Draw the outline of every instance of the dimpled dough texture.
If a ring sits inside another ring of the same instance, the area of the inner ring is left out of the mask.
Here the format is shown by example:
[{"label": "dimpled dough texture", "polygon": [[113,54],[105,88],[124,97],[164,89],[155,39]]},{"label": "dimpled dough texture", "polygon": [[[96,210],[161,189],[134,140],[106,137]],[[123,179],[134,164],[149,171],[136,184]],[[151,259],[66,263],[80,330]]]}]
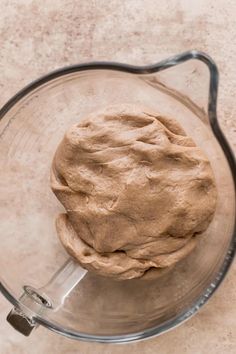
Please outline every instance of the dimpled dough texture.
[{"label": "dimpled dough texture", "polygon": [[136,278],[154,278],[164,273],[191,252],[196,245],[200,233],[206,230],[214,214],[216,203],[216,189],[212,170],[209,161],[203,153],[185,133],[176,120],[168,118],[144,108],[132,105],[120,105],[106,108],[102,111],[91,113],[79,123],[74,125],[67,131],[54,156],[51,173],[51,188],[66,210],[66,214],[59,215],[56,221],[57,232],[64,247],[83,267],[100,275],[111,277],[118,280]]}]

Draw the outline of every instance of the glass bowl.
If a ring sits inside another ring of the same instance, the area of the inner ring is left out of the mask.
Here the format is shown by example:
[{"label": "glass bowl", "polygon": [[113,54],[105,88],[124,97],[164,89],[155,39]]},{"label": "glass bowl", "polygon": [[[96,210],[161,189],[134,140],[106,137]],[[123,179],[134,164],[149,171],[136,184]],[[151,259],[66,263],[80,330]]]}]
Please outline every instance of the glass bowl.
[{"label": "glass bowl", "polygon": [[[233,258],[236,243],[235,224],[235,160],[217,122],[216,109],[218,74],[215,64],[206,54],[194,50],[168,59],[154,65],[142,67],[113,63],[89,63],[67,67],[51,73],[30,84],[11,99],[0,111],[0,155],[1,177],[1,231],[2,237],[0,253],[1,279],[1,289],[3,293],[23,317],[31,319],[32,327],[39,324],[59,333],[76,339],[105,342],[128,342],[159,334],[179,324],[191,316],[209,299],[224,277]],[[218,200],[216,213],[210,226],[202,237],[196,250],[176,266],[174,270],[159,279],[147,281],[132,280],[117,282],[88,272],[72,291],[65,294],[61,306],[51,308],[45,301],[43,308],[36,308],[39,298],[31,297],[31,301],[25,301],[25,285],[30,285],[34,289],[42,287],[68,258],[58,239],[54,224],[55,218],[63,209],[50,189],[49,178],[50,165],[56,148],[67,128],[90,112],[106,106],[121,103],[132,103],[144,105],[165,115],[175,117],[186,131],[205,152],[210,160],[214,171],[218,190]]]}]

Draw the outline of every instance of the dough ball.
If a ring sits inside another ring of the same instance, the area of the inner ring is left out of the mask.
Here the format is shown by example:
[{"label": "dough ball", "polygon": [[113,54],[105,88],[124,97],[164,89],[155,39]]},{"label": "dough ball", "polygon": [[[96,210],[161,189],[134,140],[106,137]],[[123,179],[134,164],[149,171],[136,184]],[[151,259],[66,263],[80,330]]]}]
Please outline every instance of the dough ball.
[{"label": "dough ball", "polygon": [[206,230],[213,216],[216,205],[216,189],[213,173],[208,159],[176,121],[144,108],[132,105],[121,105],[107,108],[102,111],[91,113],[79,123],[73,126],[67,131],[54,156],[51,173],[51,188],[66,210],[66,214],[59,215],[56,222],[58,235],[64,247],[83,267],[98,274],[116,279],[146,278],[159,276],[170,269],[193,250],[197,243],[198,235]]}]

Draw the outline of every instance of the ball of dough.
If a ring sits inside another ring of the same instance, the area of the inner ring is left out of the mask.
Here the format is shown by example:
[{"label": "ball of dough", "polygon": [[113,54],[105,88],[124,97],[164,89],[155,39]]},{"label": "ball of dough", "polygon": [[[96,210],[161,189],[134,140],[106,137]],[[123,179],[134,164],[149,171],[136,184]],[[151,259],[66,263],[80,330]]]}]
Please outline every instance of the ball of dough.
[{"label": "ball of dough", "polygon": [[93,113],[67,131],[54,156],[51,173],[51,188],[66,210],[66,214],[59,215],[56,222],[57,232],[64,247],[83,267],[98,274],[116,279],[146,278],[155,277],[168,270],[193,250],[197,242],[197,235],[207,229],[215,211],[216,201],[216,188],[212,170],[208,159],[176,121],[146,109],[132,105],[123,105],[106,108],[102,111]]}]

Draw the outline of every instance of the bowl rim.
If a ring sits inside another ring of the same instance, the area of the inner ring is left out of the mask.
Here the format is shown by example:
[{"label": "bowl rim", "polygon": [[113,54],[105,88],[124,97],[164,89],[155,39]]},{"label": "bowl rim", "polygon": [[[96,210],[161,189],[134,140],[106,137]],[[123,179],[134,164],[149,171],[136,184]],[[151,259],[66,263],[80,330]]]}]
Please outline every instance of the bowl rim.
[{"label": "bowl rim", "polygon": [[[97,70],[105,70],[118,71],[132,74],[141,75],[156,73],[165,70],[190,60],[196,59],[201,61],[207,65],[210,73],[210,78],[208,98],[208,116],[211,128],[225,155],[232,174],[235,192],[236,190],[236,162],[232,151],[219,125],[217,117],[217,99],[219,76],[217,67],[212,58],[202,51],[192,50],[166,59],[155,64],[143,66],[138,66],[114,62],[91,62],[66,66],[51,72],[30,83],[13,96],[0,110],[0,118],[1,120],[10,109],[30,92],[48,82],[64,75],[80,71]],[[158,335],[171,329],[179,325],[194,315],[210,298],[222,282],[233,260],[236,250],[236,221],[231,240],[226,256],[214,280],[205,290],[196,302],[190,307],[178,315],[173,319],[167,321],[161,325],[142,331],[134,333],[121,335],[92,335],[75,331],[69,328],[65,328],[58,324],[47,320],[36,314],[33,318],[35,322],[55,332],[74,339],[86,341],[109,343],[126,343],[149,338]],[[0,290],[7,299],[15,306],[19,308],[21,305],[20,301],[14,297],[6,284],[0,280]]]}]

